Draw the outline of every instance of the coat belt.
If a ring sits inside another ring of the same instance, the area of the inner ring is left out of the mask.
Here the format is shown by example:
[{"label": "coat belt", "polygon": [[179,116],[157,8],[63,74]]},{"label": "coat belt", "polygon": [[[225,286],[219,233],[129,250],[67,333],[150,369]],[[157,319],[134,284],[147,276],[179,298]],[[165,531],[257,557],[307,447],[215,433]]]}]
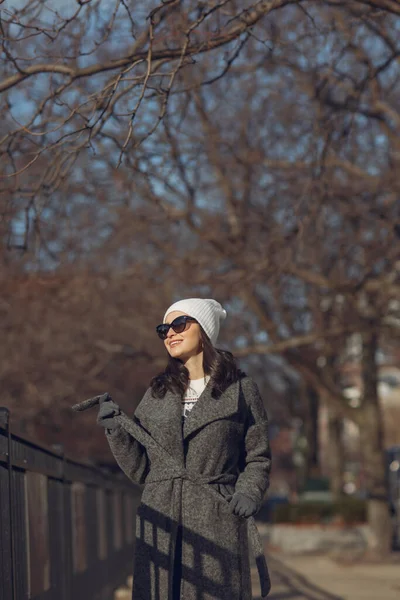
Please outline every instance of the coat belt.
[{"label": "coat belt", "polygon": [[192,483],[201,485],[206,484],[224,484],[235,483],[237,479],[237,475],[230,473],[223,473],[216,475],[203,475],[192,472],[184,468],[181,468],[170,473],[159,476],[152,474],[151,470],[144,483],[151,483],[171,480],[172,479],[179,479],[191,481]]},{"label": "coat belt", "polygon": [[[222,484],[235,483],[237,478],[235,474],[229,473],[223,473],[216,475],[202,475],[197,473],[193,473],[179,465],[174,457],[155,440],[139,424],[135,422],[122,412],[119,416],[114,417],[118,424],[120,425],[148,450],[150,449],[157,453],[159,458],[171,471],[162,475],[151,475],[151,469],[145,481],[145,484],[176,479],[180,481],[182,486],[183,481],[187,480],[195,484],[204,486],[218,501],[228,505],[228,501],[212,487],[212,484]],[[259,576],[262,598],[266,597],[270,591],[271,585],[261,538],[254,517],[248,517],[247,521],[248,533]],[[178,525],[177,519],[174,527],[175,531]],[[171,564],[172,566],[173,556],[171,556]]]}]

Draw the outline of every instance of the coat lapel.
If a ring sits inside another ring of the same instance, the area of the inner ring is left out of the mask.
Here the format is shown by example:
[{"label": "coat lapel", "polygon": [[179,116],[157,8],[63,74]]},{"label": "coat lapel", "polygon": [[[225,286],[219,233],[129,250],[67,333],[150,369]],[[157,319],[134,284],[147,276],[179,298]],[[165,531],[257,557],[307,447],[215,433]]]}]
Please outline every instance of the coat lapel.
[{"label": "coat lapel", "polygon": [[213,398],[211,394],[212,390],[212,382],[210,381],[185,420],[183,430],[183,439],[187,438],[189,435],[213,421],[228,417],[238,411],[239,391],[239,383],[237,382],[230,385],[218,399]]},{"label": "coat lapel", "polygon": [[185,420],[182,431],[182,407],[180,395],[168,391],[163,399],[155,399],[149,394],[138,407],[135,413],[141,424],[155,440],[173,456],[183,467],[184,461],[183,440],[193,433],[211,422],[231,416],[239,410],[239,393],[240,387],[239,382],[231,384],[218,399],[212,398],[212,382],[210,381]]},{"label": "coat lapel", "polygon": [[156,399],[150,396],[145,404],[141,403],[137,409],[135,415],[139,418],[140,422],[152,437],[166,450],[183,466],[184,461],[183,454],[182,425],[182,411],[181,400],[178,395],[168,391],[163,399]]}]

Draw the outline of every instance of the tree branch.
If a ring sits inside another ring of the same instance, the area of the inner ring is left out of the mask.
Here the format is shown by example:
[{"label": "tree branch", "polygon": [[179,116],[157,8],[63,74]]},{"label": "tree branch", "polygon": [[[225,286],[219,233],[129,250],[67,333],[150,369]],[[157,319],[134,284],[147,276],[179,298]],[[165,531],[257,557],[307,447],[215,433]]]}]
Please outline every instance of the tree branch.
[{"label": "tree branch", "polygon": [[[79,69],[74,69],[65,65],[55,64],[44,64],[34,65],[25,69],[21,72],[3,80],[0,84],[0,93],[10,89],[28,78],[41,73],[57,73],[69,76],[71,81],[81,78],[91,76],[111,70],[122,68],[139,59],[146,59],[148,55],[148,50],[143,50],[119,59],[93,65]],[[185,49],[184,56],[192,56],[210,51],[227,44],[237,38],[249,28],[255,25],[262,17],[275,10],[289,4],[295,4],[304,0],[262,0],[240,15],[239,23],[234,24],[224,35],[216,34],[203,41],[190,45]],[[173,60],[182,58],[182,47],[170,49],[166,48],[152,51],[152,61],[163,59]]]}]

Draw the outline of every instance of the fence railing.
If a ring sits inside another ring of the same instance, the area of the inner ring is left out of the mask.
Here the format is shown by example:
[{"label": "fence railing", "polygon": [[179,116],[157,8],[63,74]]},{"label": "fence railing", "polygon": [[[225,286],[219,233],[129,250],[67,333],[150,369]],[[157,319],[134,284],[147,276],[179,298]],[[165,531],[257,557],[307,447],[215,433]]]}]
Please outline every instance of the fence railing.
[{"label": "fence railing", "polygon": [[387,466],[389,489],[390,504],[393,526],[393,549],[400,551],[400,446],[396,446],[387,450]]},{"label": "fence railing", "polygon": [[26,440],[12,433],[10,428],[8,410],[0,408],[0,600],[112,600],[112,592],[132,571],[135,534],[135,515],[140,496],[139,489],[129,483],[125,477],[68,459],[62,454]]}]

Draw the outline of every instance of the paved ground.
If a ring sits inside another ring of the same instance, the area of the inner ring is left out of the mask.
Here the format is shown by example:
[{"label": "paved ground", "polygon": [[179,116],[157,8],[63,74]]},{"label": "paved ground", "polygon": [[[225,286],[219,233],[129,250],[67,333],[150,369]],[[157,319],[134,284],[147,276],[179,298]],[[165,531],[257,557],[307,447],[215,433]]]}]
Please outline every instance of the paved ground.
[{"label": "paved ground", "polygon": [[292,557],[275,554],[269,557],[272,575],[272,589],[269,598],[273,600],[283,599],[298,600],[400,600],[400,559],[395,560],[392,564],[356,564],[340,565],[327,557],[321,556],[314,556]]},{"label": "paved ground", "polygon": [[[268,596],[269,600],[343,600],[343,597],[334,594],[316,585],[312,579],[305,577],[297,571],[290,567],[279,557],[268,555],[267,558],[271,578],[272,586],[271,592]],[[261,600],[258,579],[258,575],[255,568],[252,568],[252,574],[253,594],[254,600]]]},{"label": "paved ground", "polygon": [[[293,569],[289,567],[281,560],[269,555],[268,560],[272,583],[272,589],[268,600],[342,600],[342,597],[328,593],[318,588],[306,578],[300,575]],[[114,595],[114,600],[131,600],[131,589],[129,585],[120,588]],[[258,579],[258,574],[255,568],[252,568],[252,580],[254,600],[261,600]],[[380,595],[374,597],[375,600],[382,600]]]},{"label": "paved ground", "polygon": [[[267,600],[400,600],[400,559],[390,564],[365,564],[339,565],[327,557],[323,556],[290,556],[273,553],[266,553],[272,582],[272,590]],[[114,600],[131,600],[131,589],[129,585],[121,588],[114,594]],[[254,600],[261,600],[258,579],[258,574],[255,567],[252,567],[252,576]]]}]

